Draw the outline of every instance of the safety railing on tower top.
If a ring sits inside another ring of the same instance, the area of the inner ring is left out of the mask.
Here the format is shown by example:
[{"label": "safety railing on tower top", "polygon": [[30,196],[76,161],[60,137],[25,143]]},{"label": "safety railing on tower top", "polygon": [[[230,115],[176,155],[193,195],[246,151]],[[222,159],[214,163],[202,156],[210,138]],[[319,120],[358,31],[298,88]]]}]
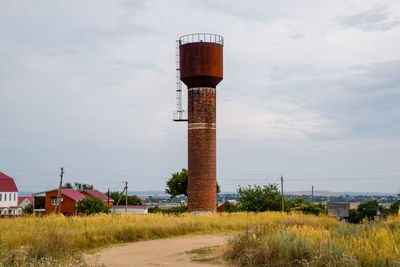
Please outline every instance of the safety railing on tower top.
[{"label": "safety railing on tower top", "polygon": [[181,36],[178,41],[180,45],[189,44],[187,43],[205,42],[214,43],[222,45],[224,44],[224,39],[221,35],[208,33],[196,33],[192,34],[189,34]]}]

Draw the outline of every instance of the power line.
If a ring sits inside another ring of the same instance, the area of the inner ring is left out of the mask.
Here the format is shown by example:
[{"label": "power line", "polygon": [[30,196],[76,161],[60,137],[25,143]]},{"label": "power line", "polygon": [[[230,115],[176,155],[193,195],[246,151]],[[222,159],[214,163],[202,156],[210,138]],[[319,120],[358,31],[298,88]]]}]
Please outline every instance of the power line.
[{"label": "power line", "polygon": [[[165,170],[139,170],[119,169],[97,168],[88,168],[79,167],[75,168],[70,168],[70,173],[82,171],[94,172],[98,172],[102,173],[107,172],[126,173],[137,174],[139,175],[152,173],[153,174],[157,173],[170,175],[171,173],[177,171]],[[318,174],[322,175],[327,174],[360,174],[383,173],[400,173],[400,170],[372,170],[368,171],[362,170],[364,171],[303,171],[285,172],[286,175],[291,174],[302,175]],[[222,175],[279,175],[281,172],[267,172],[263,171],[255,172],[226,172],[222,171],[217,174]],[[35,173],[54,172],[54,169],[50,168],[33,168],[31,169],[7,169],[8,171],[13,172],[26,172]]]}]

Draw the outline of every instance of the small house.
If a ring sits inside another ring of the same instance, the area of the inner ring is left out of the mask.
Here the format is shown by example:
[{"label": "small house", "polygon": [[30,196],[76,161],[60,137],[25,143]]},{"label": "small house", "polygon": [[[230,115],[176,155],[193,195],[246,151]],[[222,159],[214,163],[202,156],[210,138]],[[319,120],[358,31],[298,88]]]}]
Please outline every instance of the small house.
[{"label": "small house", "polygon": [[18,206],[18,190],[16,185],[14,179],[8,176],[1,172],[0,173],[0,215],[18,215],[20,214],[22,209]]},{"label": "small house", "polygon": [[18,206],[22,209],[23,209],[28,206],[31,205],[33,205],[33,197],[31,196],[21,196],[23,197],[18,197]]},{"label": "small house", "polygon": [[[57,203],[58,188],[53,190],[47,191],[33,194],[34,200],[34,212],[40,212],[46,214],[52,214]],[[86,197],[85,195],[73,189],[62,189],[61,192],[60,208],[60,212],[66,215],[73,215],[77,212],[75,212],[76,203]]]},{"label": "small house", "polygon": [[349,216],[350,204],[351,203],[343,202],[344,203],[338,202],[339,203],[331,202],[327,202],[328,217],[329,216],[334,216],[338,218],[344,217],[348,217]]},{"label": "small house", "polygon": [[231,204],[235,204],[239,203],[235,200],[228,200],[226,201],[219,206],[217,208],[217,212],[226,212],[224,211],[229,210]]}]

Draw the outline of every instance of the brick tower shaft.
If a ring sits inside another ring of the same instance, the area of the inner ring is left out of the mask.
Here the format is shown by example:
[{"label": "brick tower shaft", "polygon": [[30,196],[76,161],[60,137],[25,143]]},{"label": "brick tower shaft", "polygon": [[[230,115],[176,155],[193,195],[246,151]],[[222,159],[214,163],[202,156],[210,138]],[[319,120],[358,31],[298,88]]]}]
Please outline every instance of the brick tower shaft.
[{"label": "brick tower shaft", "polygon": [[216,210],[216,128],[216,89],[211,87],[194,87],[188,89],[188,166],[190,179],[188,181],[188,207],[191,212],[215,212]]}]

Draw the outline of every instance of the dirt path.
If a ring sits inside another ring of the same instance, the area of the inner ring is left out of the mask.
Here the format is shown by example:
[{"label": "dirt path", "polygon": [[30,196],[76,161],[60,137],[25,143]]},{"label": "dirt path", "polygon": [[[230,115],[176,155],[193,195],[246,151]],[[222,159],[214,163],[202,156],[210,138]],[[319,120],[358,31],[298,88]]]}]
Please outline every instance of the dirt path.
[{"label": "dirt path", "polygon": [[98,263],[96,264],[103,264],[108,267],[119,266],[123,267],[127,266],[131,267],[162,266],[187,267],[196,267],[200,266],[204,267],[217,266],[221,267],[221,265],[216,265],[203,263],[199,263],[191,261],[191,256],[185,252],[189,250],[211,246],[223,245],[226,241],[227,235],[201,235],[197,236],[189,236],[166,239],[144,241],[115,246],[100,251],[92,255],[88,255],[85,260],[90,264]]}]

